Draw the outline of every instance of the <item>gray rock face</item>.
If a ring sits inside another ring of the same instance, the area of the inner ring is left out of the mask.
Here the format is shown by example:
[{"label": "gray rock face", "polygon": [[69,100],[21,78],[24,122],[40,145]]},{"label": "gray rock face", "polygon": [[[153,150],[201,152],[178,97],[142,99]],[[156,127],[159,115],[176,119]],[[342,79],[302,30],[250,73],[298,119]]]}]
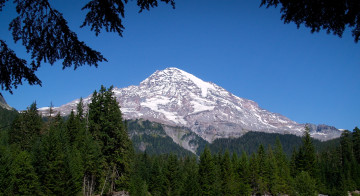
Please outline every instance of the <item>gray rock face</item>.
[{"label": "gray rock face", "polygon": [[[261,108],[253,101],[241,98],[234,95],[216,84],[209,82],[205,82],[191,74],[176,68],[168,68],[164,70],[157,71],[149,77],[141,82],[139,86],[131,86],[124,88],[114,88],[114,93],[121,107],[123,114],[126,119],[145,119],[171,126],[177,126],[189,128],[193,132],[209,142],[211,142],[218,138],[240,137],[245,133],[249,131],[254,131],[274,133],[293,134],[301,136],[305,129],[306,124],[300,124],[293,121],[282,115],[270,112]],[[314,138],[322,140],[329,140],[340,136],[342,132],[333,127],[324,125],[315,125],[307,124],[310,129],[310,133]],[[68,115],[72,109],[76,109],[77,100],[53,109],[64,115]],[[86,106],[91,100],[91,95],[83,100]],[[40,111],[46,116],[48,108],[41,108]]]},{"label": "gray rock face", "polygon": [[12,107],[9,106],[5,100],[1,93],[0,94],[0,107],[2,107],[8,110],[12,110]]}]

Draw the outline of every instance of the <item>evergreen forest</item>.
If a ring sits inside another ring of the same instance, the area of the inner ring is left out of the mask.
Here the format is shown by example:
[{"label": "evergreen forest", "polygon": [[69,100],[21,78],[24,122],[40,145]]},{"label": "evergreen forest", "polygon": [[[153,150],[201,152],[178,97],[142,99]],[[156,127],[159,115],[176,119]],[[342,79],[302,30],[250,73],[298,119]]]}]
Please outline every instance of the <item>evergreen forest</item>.
[{"label": "evergreen forest", "polygon": [[[356,127],[352,132],[344,131],[339,139],[323,145],[319,141],[313,140],[307,129],[300,140],[294,139],[290,141],[298,141],[291,150],[285,137],[294,137],[278,135],[272,139],[267,135],[262,135],[256,149],[248,149],[244,143],[241,148],[235,144],[247,142],[240,138],[229,140],[218,140],[208,145],[203,143],[197,155],[183,150],[174,144],[164,135],[149,137],[145,135],[130,138],[128,127],[139,126],[135,121],[124,121],[111,87],[107,88],[102,86],[99,91],[95,91],[86,112],[81,99],[74,111],[66,118],[51,113],[45,118],[38,114],[36,103],[29,106],[27,110],[18,114],[11,110],[9,115],[4,115],[5,111],[0,111],[1,118],[0,141],[0,195],[110,195],[116,192],[124,191],[131,195],[289,195],[309,196],[321,194],[341,196],[360,189],[360,130]],[[139,150],[140,141],[146,140],[154,146],[143,151]],[[152,126],[154,130],[162,130],[159,126],[145,121],[145,127]],[[271,145],[265,140],[272,140]],[[161,152],[155,152],[161,147]],[[11,123],[7,126],[6,121]]]}]

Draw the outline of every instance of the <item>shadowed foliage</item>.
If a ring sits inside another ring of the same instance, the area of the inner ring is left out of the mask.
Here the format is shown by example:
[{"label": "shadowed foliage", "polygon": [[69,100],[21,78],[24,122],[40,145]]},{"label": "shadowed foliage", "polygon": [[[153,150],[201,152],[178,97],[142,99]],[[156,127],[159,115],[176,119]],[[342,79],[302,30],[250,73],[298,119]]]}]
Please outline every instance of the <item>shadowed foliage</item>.
[{"label": "shadowed foliage", "polygon": [[279,4],[281,7],[280,11],[282,14],[281,18],[286,24],[293,22],[297,25],[298,29],[302,23],[307,27],[311,28],[311,32],[318,32],[323,29],[328,33],[332,33],[337,36],[341,37],[346,27],[352,28],[352,35],[357,43],[360,37],[360,2],[357,0],[288,0],[262,0],[261,6],[269,7],[273,6],[277,7]]},{"label": "shadowed foliage", "polygon": [[[147,151],[134,153],[133,143],[128,136],[138,134],[140,140],[146,133],[159,138],[166,134],[161,124],[143,120],[124,122],[117,102],[111,88],[101,87],[100,91],[94,93],[88,110],[84,110],[82,100],[78,103],[76,112],[72,111],[69,117],[63,118],[59,115],[48,117],[47,121],[42,121],[34,102],[28,110],[17,115],[9,128],[0,131],[0,195],[111,195],[115,192],[129,191],[130,195],[264,195],[315,195],[319,193],[331,196],[346,196],[348,191],[360,190],[360,163],[358,157],[360,139],[358,127],[352,132],[345,130],[339,139],[330,143],[312,140],[307,129],[302,137],[285,137],[280,134],[258,133],[248,133],[243,136],[246,140],[230,139],[214,142],[199,152],[200,156],[185,154],[176,155],[170,152],[148,154]],[[169,141],[155,140],[157,150],[168,148],[175,150]],[[288,143],[296,143],[301,142],[288,157],[285,153],[285,148],[291,148]],[[251,154],[244,151],[246,145],[252,147]],[[127,132],[128,127],[136,130]],[[147,139],[145,141],[150,145],[152,141]],[[240,146],[246,141],[249,143],[244,146]],[[8,110],[3,112],[13,112]]]},{"label": "shadowed foliage", "polygon": [[[27,80],[30,85],[41,85],[40,79],[35,75],[35,71],[41,66],[41,63],[48,63],[52,66],[56,61],[62,60],[63,69],[70,67],[77,69],[79,66],[86,65],[98,67],[99,63],[107,60],[101,53],[93,49],[78,39],[77,34],[69,28],[67,21],[63,17],[62,13],[52,7],[48,0],[30,0],[26,1],[18,0],[13,0],[16,7],[17,16],[10,23],[9,28],[15,42],[21,41],[25,47],[27,52],[31,55],[31,61],[30,65],[24,60],[18,57],[13,50],[8,47],[3,40],[0,40],[1,65],[0,83],[1,89],[13,93],[12,89],[22,84],[22,80]],[[122,22],[122,18],[124,18],[124,4],[128,3],[128,0],[90,0],[81,10],[89,10],[81,27],[90,26],[97,36],[104,27],[107,32],[117,32],[120,37],[124,29]],[[157,0],[138,0],[137,4],[140,8],[140,12],[145,9],[148,10],[159,5]],[[174,0],[159,0],[168,4],[169,2],[174,8],[175,4]],[[6,0],[0,0],[0,12],[5,5]]]},{"label": "shadowed foliage", "polygon": [[12,87],[17,88],[18,85],[22,85],[22,79],[26,79],[30,85],[41,85],[41,82],[33,72],[37,70],[36,66],[32,66],[32,68],[29,68],[26,61],[24,59],[18,58],[13,50],[9,49],[5,42],[2,40],[0,40],[0,81],[1,89],[8,91],[12,94]]}]

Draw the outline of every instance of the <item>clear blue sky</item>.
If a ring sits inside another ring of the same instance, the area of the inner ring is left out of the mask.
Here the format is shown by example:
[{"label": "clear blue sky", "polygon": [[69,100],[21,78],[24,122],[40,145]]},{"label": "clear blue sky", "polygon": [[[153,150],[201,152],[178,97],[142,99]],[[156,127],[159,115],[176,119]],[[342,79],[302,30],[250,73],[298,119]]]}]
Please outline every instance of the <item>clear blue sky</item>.
[{"label": "clear blue sky", "polygon": [[[298,30],[294,24],[284,24],[280,19],[279,9],[259,7],[260,0],[251,1],[239,0],[177,0],[175,11],[168,5],[162,4],[157,8],[139,14],[135,1],[130,1],[126,6],[125,29],[123,39],[114,33],[104,32],[97,37],[87,27],[79,29],[86,13],[80,9],[87,1],[75,1],[65,0],[63,1],[50,1],[56,9],[62,11],[70,26],[78,34],[78,38],[100,52],[110,61],[102,64],[97,68],[84,66],[75,71],[71,69],[61,70],[61,61],[53,66],[44,63],[37,74],[43,83],[43,87],[24,85],[15,90],[13,95],[3,91],[2,92],[9,105],[19,110],[25,109],[35,100],[39,107],[49,106],[51,101],[56,107],[81,97],[86,97],[102,85],[108,86],[113,85],[120,88],[138,84],[154,72],[169,67],[178,67],[204,80],[213,82],[238,96],[255,101],[264,109],[284,115],[297,122],[302,123],[328,124],[338,128],[351,129],[360,125],[360,44],[355,44],[350,31],[344,32],[343,39],[323,32],[311,34],[309,29],[302,27]],[[14,45],[7,25],[14,15],[14,8],[9,1],[0,16],[0,35],[22,58],[29,59],[21,43]]]}]

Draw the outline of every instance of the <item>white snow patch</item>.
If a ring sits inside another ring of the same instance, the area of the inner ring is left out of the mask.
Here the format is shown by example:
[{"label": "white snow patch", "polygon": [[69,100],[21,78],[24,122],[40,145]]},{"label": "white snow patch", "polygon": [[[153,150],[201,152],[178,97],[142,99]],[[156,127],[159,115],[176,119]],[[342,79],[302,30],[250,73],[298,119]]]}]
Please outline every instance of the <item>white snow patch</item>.
[{"label": "white snow patch", "polygon": [[147,107],[154,111],[162,114],[168,119],[171,121],[172,121],[177,124],[181,124],[185,125],[186,123],[186,121],[181,117],[175,114],[175,111],[174,113],[166,111],[163,109],[159,109],[158,105],[164,105],[170,102],[171,101],[167,98],[163,97],[155,97],[157,98],[152,98],[148,99],[144,102],[141,103],[142,108],[143,107]]},{"label": "white snow patch", "polygon": [[279,118],[278,119],[279,122],[285,124],[289,122],[284,120],[283,120]]},{"label": "white snow patch", "polygon": [[175,68],[172,69],[176,69],[182,73],[182,75],[183,75],[189,79],[196,85],[200,88],[202,93],[202,97],[206,97],[207,95],[208,89],[216,90],[214,86],[211,83],[205,82],[202,80],[191,74],[179,69]]},{"label": "white snow patch", "polygon": [[324,133],[315,132],[317,133],[313,133],[309,134],[312,136],[317,135],[328,135]]},{"label": "white snow patch", "polygon": [[194,111],[193,110],[192,114],[195,113],[208,110],[211,111],[209,110],[214,110],[215,106],[212,106],[204,105],[196,101],[191,101],[191,103],[193,107]]},{"label": "white snow patch", "polygon": [[170,101],[170,99],[166,97],[158,96],[157,97],[153,97],[153,98],[146,99],[146,101],[141,103],[141,105],[144,105],[152,109],[154,108],[158,108],[158,105],[165,105],[169,103]]},{"label": "white snow patch", "polygon": [[254,113],[254,114],[260,122],[269,127],[270,127],[276,128],[276,126],[274,126],[265,121],[261,118],[261,116],[256,113]]},{"label": "white snow patch", "polygon": [[[36,110],[41,111],[45,111],[50,110],[50,107],[41,107],[43,108],[39,108]],[[58,107],[52,107],[53,110],[58,109],[60,108]]]},{"label": "white snow patch", "polygon": [[123,113],[138,112],[134,109],[136,108],[122,108],[124,107],[120,108],[120,109],[122,112]]}]

